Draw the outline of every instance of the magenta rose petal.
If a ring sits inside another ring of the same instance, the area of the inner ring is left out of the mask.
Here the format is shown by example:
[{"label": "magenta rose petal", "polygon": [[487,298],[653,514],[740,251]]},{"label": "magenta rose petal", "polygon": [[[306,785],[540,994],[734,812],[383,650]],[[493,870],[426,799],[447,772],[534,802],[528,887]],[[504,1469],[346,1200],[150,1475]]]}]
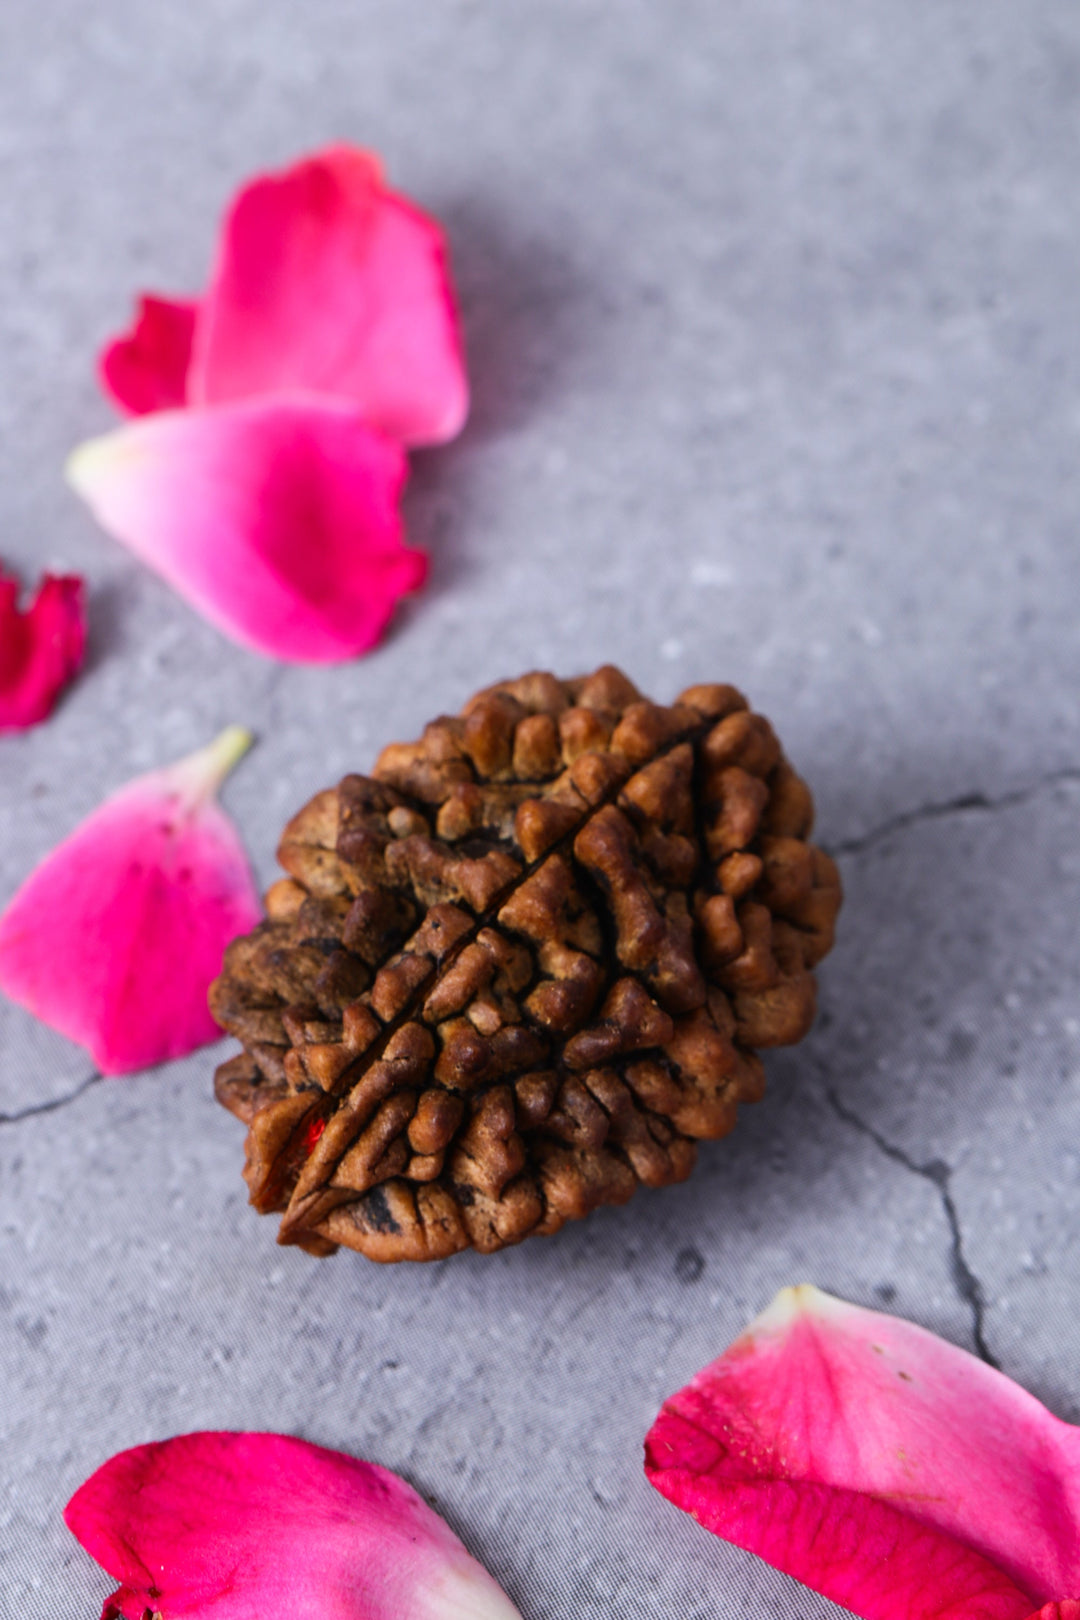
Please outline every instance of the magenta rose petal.
[{"label": "magenta rose petal", "polygon": [[399,500],[406,473],[402,448],[366,425],[355,409],[339,403],[294,397],[147,416],[77,450],[69,462],[69,479],[107,530],[126,544],[212,622],[243,645],[276,658],[326,663],[356,656],[378,642],[401,595],[419,587],[426,573],[426,556],[403,545]]},{"label": "magenta rose petal", "polygon": [[785,1290],[734,1345],[666,1402],[646,1441],[646,1473],[653,1485],[707,1528],[764,1559],[868,1620],[1025,1620],[1039,1604],[1064,1602],[1080,1590],[1080,1430],[1055,1418],[1030,1395],[991,1367],[913,1324],[855,1307],[806,1287]]},{"label": "magenta rose petal", "polygon": [[221,1036],[207,1006],[207,993],[229,941],[257,925],[261,911],[247,859],[234,826],[214,800],[223,779],[250,744],[250,734],[231,726],[210,746],[169,767],[138,778],[109,799],[35,869],[0,918],[0,990],[89,1051],[105,1075],[133,1071],[180,1056]]},{"label": "magenta rose petal", "polygon": [[459,432],[468,410],[468,393],[459,328],[443,235],[438,225],[405,198],[385,188],[379,159],[367,152],[336,145],[280,173],[255,178],[237,194],[224,223],[217,264],[198,322],[188,397],[193,406],[299,389],[352,402],[369,421],[403,444],[445,442]]},{"label": "magenta rose petal", "polygon": [[257,1620],[465,1620],[521,1620],[517,1609],[442,1520],[404,1481],[383,1468],[297,1439],[261,1433],[195,1433],[125,1451],[104,1464],[71,1498],[64,1520],[83,1546],[121,1586],[105,1603],[101,1620],[138,1620],[159,1613],[166,1620]]},{"label": "magenta rose petal", "polygon": [[130,329],[107,343],[98,358],[99,375],[104,392],[127,414],[139,415],[184,405],[193,338],[199,305],[197,300],[168,299],[149,294],[140,296],[136,317]]},{"label": "magenta rose petal", "polygon": [[80,577],[45,575],[31,605],[23,612],[18,607],[18,581],[0,574],[0,732],[26,729],[49,717],[61,692],[79,671],[84,658],[86,633],[85,588]]}]

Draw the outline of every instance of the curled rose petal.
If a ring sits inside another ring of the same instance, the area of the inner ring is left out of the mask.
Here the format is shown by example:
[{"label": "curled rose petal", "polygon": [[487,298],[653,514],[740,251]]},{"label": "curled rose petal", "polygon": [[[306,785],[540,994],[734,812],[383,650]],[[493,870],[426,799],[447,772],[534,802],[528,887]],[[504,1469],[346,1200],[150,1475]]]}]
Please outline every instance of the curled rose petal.
[{"label": "curled rose petal", "polygon": [[105,392],[125,413],[136,415],[182,406],[186,398],[186,383],[199,304],[194,300],[165,299],[154,295],[143,295],[139,300],[135,321],[129,330],[107,343],[99,357],[99,375]]},{"label": "curled rose petal", "polygon": [[25,729],[45,719],[52,711],[60,693],[81,667],[86,646],[85,587],[79,577],[45,575],[33,602],[24,613],[18,609],[18,582],[0,574],[0,731]]},{"label": "curled rose petal", "polygon": [[299,389],[347,401],[391,437],[407,444],[443,442],[458,433],[467,414],[468,396],[459,329],[441,229],[408,200],[386,188],[378,159],[369,153],[339,145],[308,158],[283,173],[255,178],[236,196],[224,225],[217,264],[197,325],[188,401],[195,406]]},{"label": "curled rose petal", "polygon": [[424,553],[403,547],[398,501],[406,474],[402,449],[369,427],[352,407],[311,398],[294,397],[149,416],[79,448],[69,462],[69,479],[103,524],[219,628],[253,650],[284,659],[324,663],[352,657],[377,643],[401,594],[418,588],[427,570]]},{"label": "curled rose petal", "polygon": [[196,1433],[128,1450],[105,1463],[75,1494],[65,1511],[65,1523],[86,1549],[122,1585],[105,1603],[101,1620],[142,1620],[146,1614],[160,1614],[164,1620],[257,1620],[452,1620],[520,1620],[519,1612],[438,1515],[404,1481],[383,1468],[293,1438],[260,1433]]},{"label": "curled rose petal", "polygon": [[214,743],[174,765],[135,779],[101,806],[35,869],[0,918],[0,989],[63,1034],[87,1047],[103,1074],[123,1073],[177,1057],[220,1037],[207,1006],[207,993],[229,941],[257,925],[261,912],[248,863],[233,824],[215,802],[216,789],[252,740],[240,727],[230,727]]},{"label": "curled rose petal", "polygon": [[868,1620],[1027,1620],[1033,1607],[1080,1591],[1080,1430],[1059,1420],[1000,1372],[912,1324],[842,1303],[812,1288],[785,1289],[736,1343],[666,1403],[646,1440],[646,1475],[658,1489],[712,1531],[758,1555]]}]

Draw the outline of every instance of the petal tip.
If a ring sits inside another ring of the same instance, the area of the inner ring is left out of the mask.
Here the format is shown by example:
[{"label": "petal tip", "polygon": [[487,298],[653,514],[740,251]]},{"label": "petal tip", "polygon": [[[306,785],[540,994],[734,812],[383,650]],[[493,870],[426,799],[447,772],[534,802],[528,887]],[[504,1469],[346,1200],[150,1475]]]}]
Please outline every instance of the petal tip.
[{"label": "petal tip", "polygon": [[194,751],[169,769],[184,795],[192,804],[203,803],[215,797],[227,777],[252,746],[255,740],[252,732],[237,724],[231,724],[222,730],[212,742]]},{"label": "petal tip", "polygon": [[244,727],[234,723],[224,728],[209,746],[220,765],[223,774],[227,774],[252,747],[255,740],[254,734]]},{"label": "petal tip", "polygon": [[63,476],[67,484],[82,498],[90,503],[94,489],[100,477],[108,468],[115,454],[117,433],[108,433],[83,441],[69,453],[63,464]]},{"label": "petal tip", "polygon": [[775,1335],[788,1329],[799,1319],[808,1316],[829,1314],[829,1307],[841,1303],[812,1284],[803,1283],[783,1287],[746,1329],[741,1337],[745,1339],[763,1334]]}]

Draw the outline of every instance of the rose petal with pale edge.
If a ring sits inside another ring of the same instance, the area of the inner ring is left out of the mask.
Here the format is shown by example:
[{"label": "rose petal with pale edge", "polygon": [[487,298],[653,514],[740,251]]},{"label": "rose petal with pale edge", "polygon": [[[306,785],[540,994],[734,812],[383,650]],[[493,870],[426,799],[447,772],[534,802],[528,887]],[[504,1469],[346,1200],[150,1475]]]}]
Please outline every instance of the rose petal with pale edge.
[{"label": "rose petal with pale edge", "polygon": [[107,801],[35,869],[0,918],[0,989],[51,1026],[88,1048],[102,1073],[115,1074],[140,1069],[184,1054],[221,1036],[207,1006],[208,987],[219,971],[226,945],[256,925],[262,913],[248,863],[234,826],[213,799],[220,783],[252,739],[234,726],[209,746],[174,765],[136,779]]},{"label": "rose petal with pale edge", "polygon": [[519,1612],[438,1515],[404,1481],[383,1468],[294,1438],[258,1433],[196,1433],[126,1451],[107,1462],[75,1494],[65,1511],[65,1522],[84,1547],[122,1585],[104,1604],[102,1620],[140,1620],[148,1611],[173,1620],[365,1620],[520,1620]]},{"label": "rose petal with pale edge", "polygon": [[18,609],[18,582],[0,574],[0,731],[25,729],[49,717],[60,693],[80,669],[83,660],[86,634],[84,582],[77,576],[44,576],[34,601],[24,613]]},{"label": "rose petal with pale edge", "polygon": [[155,295],[141,295],[132,327],[105,345],[98,359],[99,378],[105,392],[126,414],[139,415],[184,405],[186,398],[186,383],[199,304],[196,300],[165,299]]},{"label": "rose petal with pale edge", "polygon": [[216,266],[197,326],[188,397],[190,404],[214,403],[298,389],[350,401],[374,424],[400,442],[411,445],[446,441],[458,433],[467,415],[468,394],[459,327],[442,230],[407,199],[385,188],[378,158],[362,151],[339,145],[304,160],[284,172],[255,178],[236,196],[224,223]]},{"label": "rose petal with pale edge", "polygon": [[283,660],[334,662],[365,652],[379,640],[400,596],[419,587],[427,571],[425,554],[403,546],[399,499],[406,474],[402,449],[369,427],[355,410],[343,404],[297,397],[150,415],[77,449],[68,464],[68,477],[105,529],[126,544],[223,632],[252,649]]},{"label": "rose petal with pale edge", "polygon": [[730,1349],[666,1402],[646,1441],[646,1472],[653,1485],[709,1528],[870,1620],[1027,1620],[1033,1606],[1080,1590],[1080,1430],[1055,1418],[1030,1395],[988,1365],[912,1324],[851,1306],[806,1286],[785,1291]]}]

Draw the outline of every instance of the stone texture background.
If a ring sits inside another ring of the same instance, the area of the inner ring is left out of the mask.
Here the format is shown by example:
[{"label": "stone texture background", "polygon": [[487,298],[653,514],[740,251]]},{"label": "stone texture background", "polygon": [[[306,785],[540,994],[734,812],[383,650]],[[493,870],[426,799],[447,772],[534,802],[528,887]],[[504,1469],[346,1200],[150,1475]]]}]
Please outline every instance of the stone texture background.
[{"label": "stone texture background", "polygon": [[[541,664],[569,674],[612,658],[663,699],[694,679],[732,679],[771,717],[819,796],[819,837],[839,855],[849,896],[812,1039],[770,1062],[770,1094],[728,1142],[705,1149],[694,1180],[515,1251],[408,1271],[282,1251],[243,1200],[240,1129],[208,1097],[216,1050],[127,1081],[95,1081],[85,1056],[11,1006],[0,1007],[0,1610],[23,1620],[95,1613],[109,1585],[64,1531],[59,1512],[75,1484],[117,1448],[200,1425],[283,1428],[397,1467],[442,1509],[533,1620],[604,1615],[821,1617],[839,1611],[694,1527],[644,1485],[640,1441],[660,1399],[730,1340],[781,1284],[809,1278],[858,1302],[886,1305],[993,1357],[1065,1417],[1080,1417],[1080,1286],[1071,1252],[1080,1233],[1080,614],[1080,301],[1080,12],[1065,0],[836,0],[826,7],[779,0],[196,0],[155,8],[130,0],[4,0],[0,29],[0,556],[30,576],[59,564],[89,577],[93,628],[90,667],[50,725],[0,742],[0,900],[109,789],[241,720],[261,738],[225,794],[266,881],[281,821],[313,791],[493,678]],[[60,479],[64,454],[111,419],[92,382],[93,353],[140,287],[195,289],[205,274],[217,214],[235,182],[335,136],[379,147],[395,180],[448,222],[468,337],[476,409],[460,442],[416,458],[407,509],[412,538],[430,549],[434,579],[374,657],[332,670],[274,667],[229,645],[96,528]]]}]

